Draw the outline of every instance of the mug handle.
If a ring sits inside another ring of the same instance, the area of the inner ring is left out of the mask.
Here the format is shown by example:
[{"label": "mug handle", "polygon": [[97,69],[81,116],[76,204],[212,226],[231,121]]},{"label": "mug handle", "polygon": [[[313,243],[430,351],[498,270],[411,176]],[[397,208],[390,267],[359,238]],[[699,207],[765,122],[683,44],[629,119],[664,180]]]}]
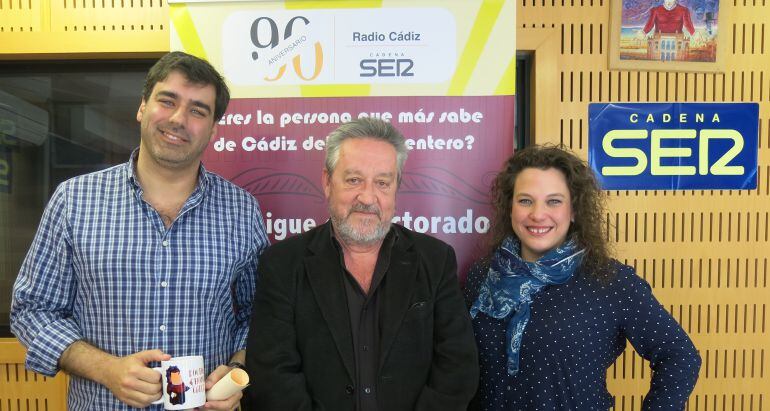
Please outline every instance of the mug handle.
[{"label": "mug handle", "polygon": [[[154,404],[164,404],[163,387],[161,389],[161,397],[157,400],[151,403]],[[161,375],[161,384],[162,386],[163,376],[163,372],[162,367],[153,367],[152,369],[157,372]]]}]

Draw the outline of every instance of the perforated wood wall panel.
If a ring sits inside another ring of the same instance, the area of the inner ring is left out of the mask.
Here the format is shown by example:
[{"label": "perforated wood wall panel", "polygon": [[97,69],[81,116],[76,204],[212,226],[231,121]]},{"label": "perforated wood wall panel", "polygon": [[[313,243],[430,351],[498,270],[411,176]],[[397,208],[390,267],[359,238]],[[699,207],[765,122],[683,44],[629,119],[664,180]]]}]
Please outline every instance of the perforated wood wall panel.
[{"label": "perforated wood wall panel", "polygon": [[164,0],[0,0],[0,59],[57,58],[90,58],[135,56],[140,57],[155,56],[169,50],[168,7]]},{"label": "perforated wood wall panel", "polygon": [[24,369],[24,349],[13,340],[0,341],[0,411],[56,411],[66,409],[66,388],[67,376],[60,374],[53,378],[49,378]]},{"label": "perforated wood wall panel", "polygon": [[[686,409],[691,410],[770,410],[770,358],[768,264],[770,221],[770,25],[770,4],[765,0],[721,2],[731,19],[719,25],[730,33],[727,63],[724,73],[657,72],[608,70],[608,51],[610,4],[608,0],[580,1],[522,0],[518,9],[518,48],[535,52],[534,128],[537,142],[564,143],[582,156],[587,157],[588,122],[587,107],[590,102],[714,102],[751,101],[760,102],[759,177],[757,190],[655,191],[608,191],[610,205],[608,238],[616,245],[618,259],[632,266],[651,284],[657,297],[691,336],[704,359],[699,381]],[[616,397],[616,410],[639,410],[650,380],[650,366],[629,348],[608,372],[608,387]]]},{"label": "perforated wood wall panel", "polygon": [[167,14],[164,0],[51,0],[51,30],[61,32],[94,31],[98,32],[117,31],[121,32],[142,31],[163,31],[167,24]]},{"label": "perforated wood wall panel", "polygon": [[0,33],[9,32],[26,32],[41,31],[41,26],[40,16],[41,14],[40,1],[36,0],[0,0]]}]

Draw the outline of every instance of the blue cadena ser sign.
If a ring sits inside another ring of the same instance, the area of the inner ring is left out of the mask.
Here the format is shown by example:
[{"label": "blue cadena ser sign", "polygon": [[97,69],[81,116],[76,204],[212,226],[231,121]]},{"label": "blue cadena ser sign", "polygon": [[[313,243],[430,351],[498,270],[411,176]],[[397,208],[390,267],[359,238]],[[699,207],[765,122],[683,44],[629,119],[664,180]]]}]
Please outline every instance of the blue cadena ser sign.
[{"label": "blue cadena ser sign", "polygon": [[664,189],[674,190],[705,189],[756,189],[757,182],[759,105],[754,103],[596,103],[589,105],[589,162],[604,189],[619,190]]}]

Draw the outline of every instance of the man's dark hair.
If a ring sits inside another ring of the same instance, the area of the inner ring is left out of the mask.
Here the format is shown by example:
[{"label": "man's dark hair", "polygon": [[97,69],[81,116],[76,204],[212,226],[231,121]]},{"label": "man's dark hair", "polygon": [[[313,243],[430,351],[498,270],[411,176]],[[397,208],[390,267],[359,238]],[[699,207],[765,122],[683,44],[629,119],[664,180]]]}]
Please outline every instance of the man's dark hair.
[{"label": "man's dark hair", "polygon": [[214,121],[218,122],[223,115],[229,102],[230,96],[229,90],[223,78],[211,64],[204,60],[189,54],[179,51],[175,51],[167,54],[160,58],[151,68],[146,76],[142,94],[144,101],[148,102],[155,84],[166,79],[172,71],[177,71],[184,75],[188,81],[196,84],[207,85],[214,85],[216,93],[214,112]]}]

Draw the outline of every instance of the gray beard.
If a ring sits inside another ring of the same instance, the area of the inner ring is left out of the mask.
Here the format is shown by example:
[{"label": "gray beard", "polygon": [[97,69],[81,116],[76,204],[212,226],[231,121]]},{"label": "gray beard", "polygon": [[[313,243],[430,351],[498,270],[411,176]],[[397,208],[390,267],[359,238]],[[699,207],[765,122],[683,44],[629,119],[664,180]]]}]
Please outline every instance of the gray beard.
[{"label": "gray beard", "polygon": [[337,234],[344,243],[364,246],[374,244],[383,240],[390,229],[390,221],[382,222],[377,224],[374,230],[365,232],[358,231],[353,225],[349,224],[347,217],[340,218],[330,211],[330,218]]}]

